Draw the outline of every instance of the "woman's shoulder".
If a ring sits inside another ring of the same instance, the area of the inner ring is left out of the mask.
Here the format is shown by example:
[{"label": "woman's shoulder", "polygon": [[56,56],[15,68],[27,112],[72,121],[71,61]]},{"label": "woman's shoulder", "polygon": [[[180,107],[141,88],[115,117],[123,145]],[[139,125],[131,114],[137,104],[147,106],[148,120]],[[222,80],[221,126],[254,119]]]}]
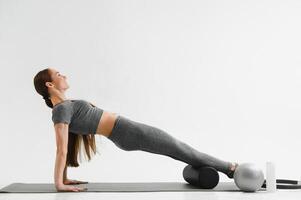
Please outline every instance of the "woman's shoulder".
[{"label": "woman's shoulder", "polygon": [[67,100],[66,100],[60,103],[55,105],[52,110],[54,111],[52,112],[56,112],[57,110],[61,110],[72,109],[74,107],[76,108],[81,106],[82,105],[86,104],[90,104],[90,102],[84,99],[69,99]]},{"label": "woman's shoulder", "polygon": [[74,102],[74,100],[73,99],[70,99],[66,100],[60,103],[55,105],[54,107],[53,105],[52,112],[52,113],[57,112],[61,112],[66,110],[70,110],[71,106],[72,106],[72,102]]},{"label": "woman's shoulder", "polygon": [[73,109],[70,103],[71,102],[63,102],[61,103],[56,105],[52,110],[52,121],[55,123],[63,122],[67,122],[69,124],[73,115]]},{"label": "woman's shoulder", "polygon": [[84,99],[74,99],[71,101],[78,103],[80,103],[89,104],[90,102]]}]

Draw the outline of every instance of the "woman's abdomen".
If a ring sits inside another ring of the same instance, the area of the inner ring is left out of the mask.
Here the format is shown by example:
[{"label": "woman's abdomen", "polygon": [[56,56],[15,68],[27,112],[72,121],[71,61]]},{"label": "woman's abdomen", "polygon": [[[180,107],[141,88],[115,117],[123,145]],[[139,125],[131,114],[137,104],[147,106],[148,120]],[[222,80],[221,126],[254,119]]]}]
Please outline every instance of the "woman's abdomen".
[{"label": "woman's abdomen", "polygon": [[104,111],[98,124],[98,125],[97,129],[96,134],[99,134],[103,135],[107,137],[111,134],[115,121],[118,115],[115,113],[110,112],[106,111]]}]

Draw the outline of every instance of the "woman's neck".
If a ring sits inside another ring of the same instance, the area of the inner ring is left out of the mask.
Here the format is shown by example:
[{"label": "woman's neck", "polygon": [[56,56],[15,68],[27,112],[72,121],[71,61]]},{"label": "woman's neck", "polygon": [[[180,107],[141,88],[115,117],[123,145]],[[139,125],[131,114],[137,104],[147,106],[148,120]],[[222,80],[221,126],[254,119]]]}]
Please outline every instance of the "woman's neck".
[{"label": "woman's neck", "polygon": [[64,101],[69,100],[64,96],[58,96],[60,97],[54,96],[56,97],[52,97],[51,100],[54,107],[56,105],[63,102]]}]

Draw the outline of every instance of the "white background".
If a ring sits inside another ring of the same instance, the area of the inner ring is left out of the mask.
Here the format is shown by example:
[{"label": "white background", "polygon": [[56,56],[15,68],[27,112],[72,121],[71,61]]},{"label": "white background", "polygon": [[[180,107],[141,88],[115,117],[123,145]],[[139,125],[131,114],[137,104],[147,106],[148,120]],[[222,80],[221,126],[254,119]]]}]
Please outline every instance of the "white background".
[{"label": "white background", "polygon": [[[14,182],[53,182],[53,175],[55,156],[55,138],[50,109],[34,89],[33,78],[38,71],[48,67],[55,68],[67,77],[70,87],[66,94],[67,98],[85,99],[105,110],[118,113],[131,119],[160,128],[202,152],[230,161],[255,163],[265,172],[265,161],[275,161],[277,178],[299,179],[301,175],[300,145],[301,97],[301,57],[300,1],[265,1],[261,0],[251,1],[233,0],[229,1],[213,0],[197,1],[155,0],[57,1],[30,0],[24,1],[0,0],[0,74],[1,98],[0,181],[1,187]],[[123,151],[102,135],[97,138],[99,153],[89,162],[83,162],[79,168],[70,168],[68,172],[69,178],[94,182],[175,181],[183,181],[182,171],[186,164],[168,157],[141,151]],[[230,181],[225,175],[220,173],[221,180]]]}]

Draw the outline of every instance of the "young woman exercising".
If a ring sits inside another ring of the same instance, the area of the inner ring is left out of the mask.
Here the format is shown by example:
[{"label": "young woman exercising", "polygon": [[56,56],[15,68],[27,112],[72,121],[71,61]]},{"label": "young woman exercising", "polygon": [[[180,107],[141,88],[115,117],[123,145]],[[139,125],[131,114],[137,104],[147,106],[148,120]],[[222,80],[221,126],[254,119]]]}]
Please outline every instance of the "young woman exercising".
[{"label": "young woman exercising", "polygon": [[69,87],[65,76],[53,68],[47,68],[38,72],[34,78],[34,83],[35,89],[44,99],[48,107],[52,108],[52,119],[56,136],[56,157],[54,173],[54,182],[55,186],[58,191],[82,191],[82,188],[71,185],[74,184],[88,183],[82,181],[72,180],[67,178],[67,166],[78,167],[77,156],[79,152],[81,142],[84,142],[85,152],[89,159],[91,159],[90,150],[95,154],[96,150],[95,139],[96,134],[105,136],[121,149],[128,151],[139,150],[168,156],[176,160],[182,161],[195,167],[210,166],[232,178],[238,163],[224,161],[204,153],[200,152],[183,142],[172,136],[163,130],[146,124],[131,120],[124,116],[104,110],[84,100],[67,99],[64,93]]}]

